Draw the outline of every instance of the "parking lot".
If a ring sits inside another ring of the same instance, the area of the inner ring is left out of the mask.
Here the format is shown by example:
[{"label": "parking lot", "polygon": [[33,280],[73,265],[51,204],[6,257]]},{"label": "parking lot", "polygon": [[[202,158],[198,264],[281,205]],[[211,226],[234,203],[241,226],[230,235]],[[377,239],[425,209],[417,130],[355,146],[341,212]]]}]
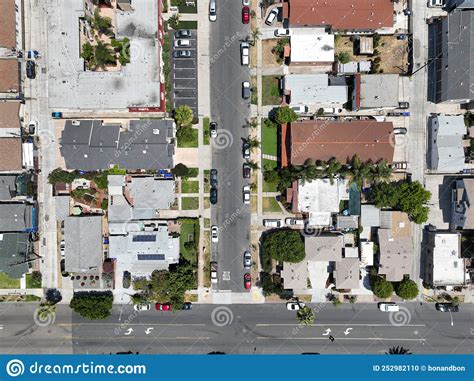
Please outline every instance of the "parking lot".
[{"label": "parking lot", "polygon": [[[182,105],[188,105],[193,111],[194,115],[198,115],[197,102],[197,41],[196,30],[190,30],[191,34],[191,37],[185,39],[190,39],[190,46],[182,48],[174,48],[175,37],[174,32],[170,32],[171,52],[171,74],[172,98],[173,108],[176,108]],[[183,51],[182,50],[191,51],[191,57],[179,58],[174,58],[174,51]]]}]

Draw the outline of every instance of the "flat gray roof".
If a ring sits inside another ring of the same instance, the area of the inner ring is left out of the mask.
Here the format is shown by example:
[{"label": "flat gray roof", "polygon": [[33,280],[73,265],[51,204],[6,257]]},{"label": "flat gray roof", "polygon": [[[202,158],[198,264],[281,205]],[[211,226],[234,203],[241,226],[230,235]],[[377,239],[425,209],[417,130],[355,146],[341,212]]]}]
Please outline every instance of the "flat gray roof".
[{"label": "flat gray roof", "polygon": [[360,108],[398,107],[399,97],[399,74],[361,74],[360,95]]},{"label": "flat gray roof", "polygon": [[0,175],[0,200],[3,201],[8,201],[12,199],[15,195],[16,191],[16,175]]},{"label": "flat gray roof", "polygon": [[340,261],[342,258],[342,250],[344,246],[344,236],[341,234],[329,234],[312,237],[305,237],[305,261]]},{"label": "flat gray roof", "polygon": [[27,230],[32,228],[32,217],[33,205],[22,203],[12,203],[10,204],[0,204],[0,232],[23,232]]},{"label": "flat gray roof", "polygon": [[20,278],[25,273],[28,271],[28,264],[26,261],[31,258],[33,250],[33,246],[29,239],[29,233],[4,233],[0,235],[0,272],[6,273],[10,277],[16,279]]},{"label": "flat gray roof", "polygon": [[322,106],[327,105],[344,105],[348,100],[348,87],[345,85],[336,84],[330,85],[330,81],[327,74],[289,74],[285,76],[285,90],[291,91],[291,105],[301,104],[306,105],[318,104]]}]

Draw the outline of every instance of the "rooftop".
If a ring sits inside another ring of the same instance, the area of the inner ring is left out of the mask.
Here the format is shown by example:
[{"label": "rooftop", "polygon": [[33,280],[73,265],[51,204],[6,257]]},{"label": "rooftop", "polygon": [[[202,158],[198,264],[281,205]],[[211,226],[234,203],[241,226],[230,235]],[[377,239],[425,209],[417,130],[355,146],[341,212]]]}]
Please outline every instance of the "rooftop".
[{"label": "rooftop", "polygon": [[6,273],[11,278],[17,279],[19,278],[28,271],[28,265],[27,260],[32,258],[33,246],[29,239],[29,233],[4,233],[0,235],[0,272]]},{"label": "rooftop", "polygon": [[299,28],[295,29],[292,29],[292,34],[290,38],[291,50],[291,61],[294,63],[310,63],[319,62],[323,63],[334,62],[334,35],[332,34],[325,33],[324,29],[318,28]]},{"label": "rooftop", "polygon": [[15,8],[16,10],[15,0],[2,0],[2,6],[0,14],[0,47],[8,48],[12,48],[16,47],[16,15]]},{"label": "rooftop", "polygon": [[280,275],[283,280],[284,287],[285,289],[302,290],[306,289],[308,286],[308,280],[309,276],[307,260],[299,263],[294,263],[284,262]]},{"label": "rooftop", "polygon": [[328,234],[324,235],[305,237],[305,261],[340,261],[342,258],[342,250],[344,246],[344,238],[342,234]]},{"label": "rooftop", "polygon": [[0,205],[0,232],[25,232],[29,230],[33,227],[33,205],[28,204],[24,203],[5,203]]},{"label": "rooftop", "polygon": [[0,171],[22,171],[22,149],[21,138],[14,138],[11,137],[7,138],[0,138]]},{"label": "rooftop", "polygon": [[435,286],[450,285],[460,285],[465,284],[466,278],[466,270],[464,261],[461,257],[461,237],[459,233],[429,233],[433,235],[433,270],[433,283]]},{"label": "rooftop", "polygon": [[14,175],[0,175],[0,201],[8,201],[15,197],[15,196],[17,192],[16,180],[16,176]]},{"label": "rooftop", "polygon": [[[20,102],[0,102],[0,136],[8,137],[10,131],[13,134],[20,134],[20,120],[19,116]],[[3,135],[3,131],[5,131],[6,135]]]},{"label": "rooftop", "polygon": [[330,106],[332,105],[341,106],[348,101],[348,86],[344,83],[330,84],[330,77],[326,74],[287,74],[285,77],[285,91],[291,93],[291,104],[298,104],[311,105],[316,104],[320,106]]},{"label": "rooftop", "polygon": [[337,289],[355,289],[359,288],[359,283],[360,273],[359,266],[360,268],[360,263],[358,258],[342,258],[340,261],[336,262],[334,271],[335,285]]},{"label": "rooftop", "polygon": [[357,108],[362,108],[366,109],[375,108],[391,107],[395,108],[398,107],[399,97],[399,74],[360,74],[360,101]]},{"label": "rooftop", "polygon": [[20,92],[20,65],[17,60],[7,59],[0,59],[0,93],[15,92]]}]

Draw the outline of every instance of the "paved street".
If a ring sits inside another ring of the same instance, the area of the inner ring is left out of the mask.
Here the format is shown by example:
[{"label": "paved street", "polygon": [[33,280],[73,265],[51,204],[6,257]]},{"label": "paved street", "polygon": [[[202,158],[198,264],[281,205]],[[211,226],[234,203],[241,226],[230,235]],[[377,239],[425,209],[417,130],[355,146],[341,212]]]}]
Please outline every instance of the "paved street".
[{"label": "paved street", "polygon": [[[129,350],[142,353],[208,353],[214,351],[243,354],[270,354],[315,352],[322,353],[383,353],[392,345],[401,345],[416,353],[474,353],[474,305],[460,305],[461,312],[452,314],[453,326],[450,314],[435,311],[433,304],[412,303],[403,305],[400,313],[392,315],[378,311],[375,304],[344,305],[336,308],[331,304],[312,305],[316,312],[316,320],[312,327],[301,327],[296,322],[295,312],[287,311],[283,303],[256,306],[240,305],[224,306],[194,305],[192,310],[173,313],[150,311],[135,313],[130,306],[115,307],[112,315],[108,320],[93,322],[84,320],[72,313],[68,306],[59,305],[54,325],[38,327],[33,320],[34,304],[1,304],[0,309],[0,350],[4,353],[111,353]],[[328,339],[329,334],[335,338],[334,343]]]},{"label": "paved street", "polygon": [[218,1],[217,18],[216,23],[210,23],[210,54],[211,114],[212,120],[217,122],[219,126],[218,131],[219,136],[213,144],[213,167],[218,170],[218,203],[212,209],[212,223],[220,226],[220,234],[218,246],[213,248],[213,255],[219,265],[219,278],[218,289],[236,292],[243,292],[243,252],[249,248],[250,234],[250,207],[242,203],[242,186],[247,183],[242,177],[242,139],[248,137],[248,129],[242,127],[250,115],[250,100],[242,100],[241,93],[242,82],[250,79],[248,68],[240,65],[240,42],[250,31],[249,27],[242,24],[241,17],[242,2],[232,0]]}]

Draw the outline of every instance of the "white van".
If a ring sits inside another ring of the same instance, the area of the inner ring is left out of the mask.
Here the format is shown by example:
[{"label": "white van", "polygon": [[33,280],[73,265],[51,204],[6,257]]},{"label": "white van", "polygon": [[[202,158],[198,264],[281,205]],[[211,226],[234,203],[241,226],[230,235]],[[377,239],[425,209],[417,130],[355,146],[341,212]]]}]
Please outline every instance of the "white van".
[{"label": "white van", "polygon": [[283,226],[283,221],[280,219],[265,219],[263,220],[263,224],[266,228],[267,227],[279,228]]},{"label": "white van", "polygon": [[210,0],[209,7],[209,20],[213,22],[216,21],[217,17],[216,8],[216,0]]},{"label": "white van", "polygon": [[241,64],[247,66],[249,65],[249,50],[250,48],[249,43],[245,42],[241,42]]},{"label": "white van", "polygon": [[384,312],[398,312],[400,308],[399,307],[396,303],[390,302],[386,302],[388,303],[379,303],[378,306],[379,309]]}]

